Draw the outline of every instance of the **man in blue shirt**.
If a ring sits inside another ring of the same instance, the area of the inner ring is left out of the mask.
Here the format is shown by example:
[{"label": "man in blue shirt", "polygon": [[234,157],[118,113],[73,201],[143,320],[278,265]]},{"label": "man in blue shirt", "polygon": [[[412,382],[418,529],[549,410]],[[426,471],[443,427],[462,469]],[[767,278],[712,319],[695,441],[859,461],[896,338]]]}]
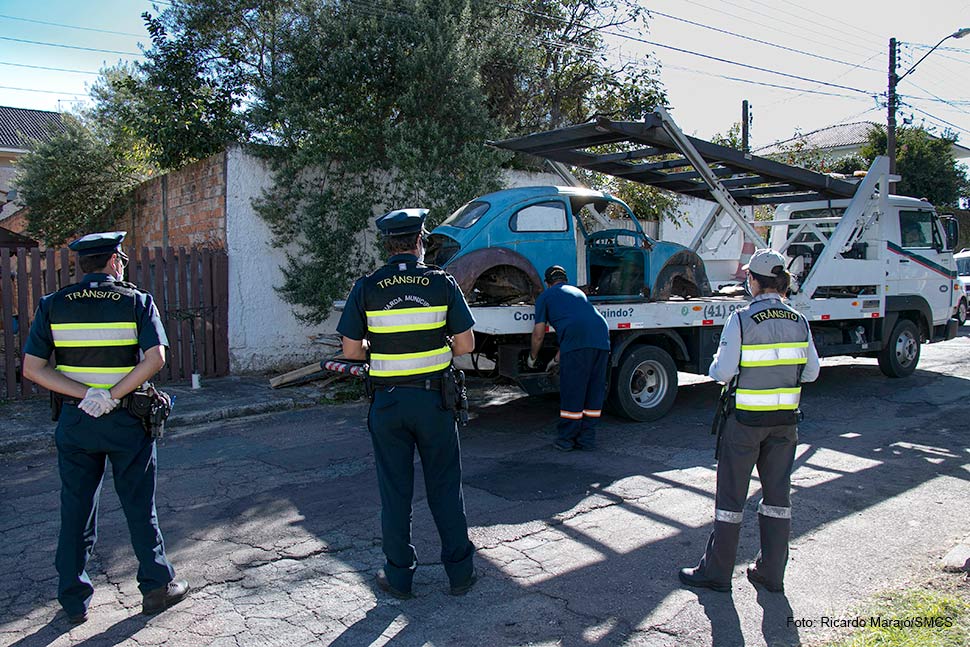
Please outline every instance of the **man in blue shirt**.
[{"label": "man in blue shirt", "polygon": [[[164,367],[168,340],[151,295],[122,280],[128,259],[120,248],[126,232],[109,232],[86,235],[68,246],[78,254],[80,267],[85,273],[81,281],[40,299],[25,348],[23,376],[58,395],[61,402],[55,437],[61,483],[61,525],[55,564],[59,577],[58,599],[72,624],[85,623],[93,588],[85,567],[96,542],[99,498],[107,460],[111,462],[116,490],[128,523],[132,545],[139,564],[137,577],[143,597],[143,614],[155,614],[183,599],[189,588],[185,580],[175,580],[172,566],[167,559],[155,509],[156,467],[156,445],[139,420],[121,405],[121,400]],[[53,353],[56,366],[47,363]]]},{"label": "man in blue shirt", "polygon": [[396,598],[410,599],[417,558],[411,539],[411,528],[415,448],[420,455],[428,501],[441,541],[441,559],[449,579],[451,595],[464,595],[478,579],[473,564],[474,546],[468,537],[461,481],[460,448],[454,410],[445,408],[444,389],[451,387],[444,373],[452,370],[451,359],[474,350],[473,317],[455,280],[443,270],[420,262],[425,250],[423,225],[428,209],[400,209],[384,215],[376,221],[389,257],[387,264],[357,281],[352,289],[336,330],[342,335],[343,354],[349,359],[368,360],[372,399],[368,416],[382,505],[381,521],[385,566],[377,574],[377,586]]},{"label": "man in blue shirt", "polygon": [[548,287],[535,301],[535,320],[528,363],[529,369],[534,367],[544,340],[547,322],[555,330],[559,345],[560,377],[560,419],[555,447],[563,452],[575,449],[590,450],[595,448],[595,426],[600,416],[606,393],[606,381],[610,346],[609,327],[603,316],[590,304],[582,291],[566,283],[568,276],[561,266],[556,265],[545,269],[545,280]]}]

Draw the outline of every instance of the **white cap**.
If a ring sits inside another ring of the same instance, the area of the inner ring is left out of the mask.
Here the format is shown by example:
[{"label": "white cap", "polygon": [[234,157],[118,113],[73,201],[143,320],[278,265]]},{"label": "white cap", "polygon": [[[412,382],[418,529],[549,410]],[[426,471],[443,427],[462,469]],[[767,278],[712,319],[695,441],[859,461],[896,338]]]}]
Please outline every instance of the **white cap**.
[{"label": "white cap", "polygon": [[752,255],[748,263],[741,268],[744,270],[749,270],[753,273],[763,276],[769,276],[776,277],[781,275],[785,268],[786,262],[784,257],[778,252],[769,248],[757,249]]}]

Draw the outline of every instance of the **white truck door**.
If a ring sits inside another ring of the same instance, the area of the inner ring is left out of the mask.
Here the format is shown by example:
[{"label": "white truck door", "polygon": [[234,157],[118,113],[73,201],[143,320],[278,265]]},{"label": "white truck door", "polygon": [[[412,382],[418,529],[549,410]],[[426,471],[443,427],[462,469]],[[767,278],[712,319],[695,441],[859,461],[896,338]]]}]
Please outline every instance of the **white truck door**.
[{"label": "white truck door", "polygon": [[944,247],[943,234],[935,213],[928,209],[900,209],[898,213],[900,245],[889,244],[894,254],[898,268],[898,294],[922,295],[930,305],[935,326],[945,322],[952,315],[952,263],[950,254],[941,252]]}]

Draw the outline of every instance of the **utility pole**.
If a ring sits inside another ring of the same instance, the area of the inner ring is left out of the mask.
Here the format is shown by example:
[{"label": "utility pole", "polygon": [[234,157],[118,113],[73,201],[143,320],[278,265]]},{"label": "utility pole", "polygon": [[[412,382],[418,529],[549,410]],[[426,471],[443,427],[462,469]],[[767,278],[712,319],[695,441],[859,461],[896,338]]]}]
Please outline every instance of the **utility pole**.
[{"label": "utility pole", "polygon": [[[891,38],[889,42],[889,60],[887,106],[887,155],[889,159],[889,174],[894,176],[896,168],[896,88],[899,79],[896,73],[897,63],[896,53],[897,49],[897,42],[895,38]],[[894,183],[890,183],[888,189],[889,193],[895,189]]]},{"label": "utility pole", "polygon": [[741,134],[742,138],[742,151],[747,154],[750,150],[749,141],[749,104],[748,100],[743,100],[742,105],[742,119],[741,126],[742,130]]}]

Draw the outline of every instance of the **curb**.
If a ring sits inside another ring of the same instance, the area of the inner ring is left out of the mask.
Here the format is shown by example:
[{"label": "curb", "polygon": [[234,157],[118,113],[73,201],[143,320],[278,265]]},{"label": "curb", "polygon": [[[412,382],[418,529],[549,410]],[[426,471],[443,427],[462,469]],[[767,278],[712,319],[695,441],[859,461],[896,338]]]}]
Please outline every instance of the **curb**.
[{"label": "curb", "polygon": [[[314,402],[290,398],[267,402],[227,407],[171,416],[166,422],[166,430],[215,422],[222,420],[236,419],[269,413],[313,406]],[[22,434],[14,438],[0,439],[0,457],[20,453],[43,453],[54,449],[53,426],[43,431]]]}]

